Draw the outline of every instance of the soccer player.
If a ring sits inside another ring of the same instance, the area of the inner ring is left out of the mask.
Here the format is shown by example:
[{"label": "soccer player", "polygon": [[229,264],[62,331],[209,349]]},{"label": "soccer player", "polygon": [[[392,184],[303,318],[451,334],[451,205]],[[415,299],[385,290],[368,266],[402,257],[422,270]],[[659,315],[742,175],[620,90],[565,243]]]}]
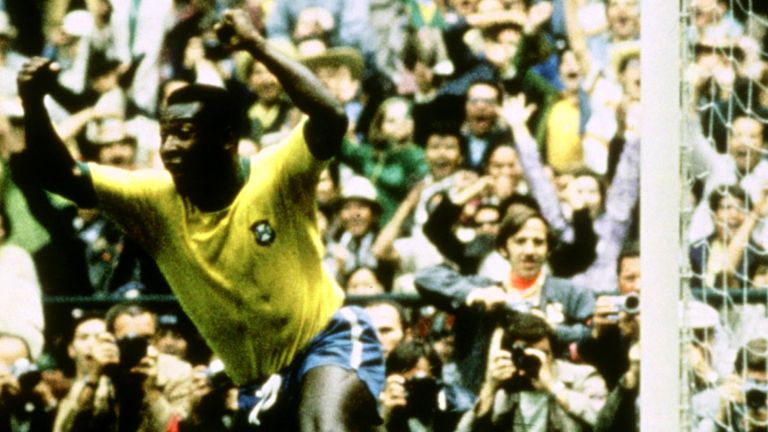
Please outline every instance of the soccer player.
[{"label": "soccer player", "polygon": [[240,407],[250,411],[250,421],[267,430],[371,430],[379,420],[375,399],[382,389],[384,375],[382,355],[374,330],[361,308],[342,307],[343,293],[321,266],[322,247],[315,218],[315,186],[321,172],[338,151],[348,123],[344,111],[322,84],[302,65],[280,54],[257,33],[245,11],[226,11],[215,29],[222,44],[247,51],[276,75],[293,102],[307,116],[281,144],[268,148],[247,160],[241,160],[237,151],[238,136],[235,104],[226,90],[194,83],[172,92],[160,116],[162,145],[159,151],[166,170],[129,171],[74,161],[55,132],[42,100],[55,84],[57,67],[44,58],[34,58],[24,67],[17,80],[25,111],[26,150],[18,155],[27,169],[36,171],[41,187],[71,199],[83,207],[100,207],[155,259],[182,307],[226,367],[226,372],[240,387]]}]

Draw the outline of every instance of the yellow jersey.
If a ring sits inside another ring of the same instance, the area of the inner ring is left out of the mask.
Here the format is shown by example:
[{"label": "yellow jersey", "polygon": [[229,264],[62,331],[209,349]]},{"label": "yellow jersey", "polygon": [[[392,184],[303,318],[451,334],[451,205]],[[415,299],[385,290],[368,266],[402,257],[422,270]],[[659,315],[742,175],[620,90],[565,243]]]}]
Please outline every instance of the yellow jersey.
[{"label": "yellow jersey", "polygon": [[242,189],[228,208],[213,212],[202,212],[177,193],[170,174],[163,170],[128,171],[94,164],[87,165],[97,195],[98,205],[154,258],[181,305],[214,352],[223,360],[229,375],[236,384],[244,384],[276,372],[289,364],[297,353],[325,326],[343,302],[343,292],[322,267],[323,247],[316,222],[315,207],[315,190],[319,174],[327,164],[312,157],[304,138],[302,121],[283,143],[266,149],[251,157],[249,175]]}]

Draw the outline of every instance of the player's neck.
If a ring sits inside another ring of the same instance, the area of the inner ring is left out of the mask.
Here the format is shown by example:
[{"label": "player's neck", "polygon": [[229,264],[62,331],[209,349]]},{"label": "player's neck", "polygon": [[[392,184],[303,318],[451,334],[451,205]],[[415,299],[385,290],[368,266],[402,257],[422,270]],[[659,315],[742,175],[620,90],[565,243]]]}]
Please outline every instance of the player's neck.
[{"label": "player's neck", "polygon": [[200,183],[198,187],[186,194],[185,194],[191,203],[200,210],[204,212],[213,212],[225,209],[231,205],[242,188],[245,182],[244,178],[241,174],[239,165],[236,165],[234,169],[215,172],[209,172],[206,181]]}]

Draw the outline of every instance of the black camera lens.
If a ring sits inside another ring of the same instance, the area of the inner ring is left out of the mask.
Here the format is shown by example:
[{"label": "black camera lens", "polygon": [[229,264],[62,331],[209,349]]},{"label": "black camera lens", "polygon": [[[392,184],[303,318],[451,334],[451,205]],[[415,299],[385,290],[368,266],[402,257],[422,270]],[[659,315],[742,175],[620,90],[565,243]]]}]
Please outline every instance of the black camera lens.
[{"label": "black camera lens", "polygon": [[633,293],[629,294],[625,297],[624,304],[624,309],[626,313],[631,314],[635,314],[639,313],[640,309],[640,299],[639,295]]},{"label": "black camera lens", "polygon": [[149,344],[149,340],[147,337],[141,336],[130,335],[117,340],[117,344],[119,351],[120,358],[119,362],[121,367],[128,370],[138,365],[142,358],[147,355]]},{"label": "black camera lens", "polygon": [[541,365],[540,359],[536,356],[530,355],[525,352],[525,346],[521,344],[515,344],[512,348],[512,360],[515,368],[523,373],[526,377],[534,378],[538,376]]}]

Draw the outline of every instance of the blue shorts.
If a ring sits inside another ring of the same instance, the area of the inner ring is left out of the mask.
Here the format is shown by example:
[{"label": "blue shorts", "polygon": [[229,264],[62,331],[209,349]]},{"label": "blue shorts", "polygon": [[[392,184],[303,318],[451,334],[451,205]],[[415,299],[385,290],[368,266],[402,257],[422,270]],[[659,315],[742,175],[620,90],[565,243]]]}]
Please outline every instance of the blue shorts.
[{"label": "blue shorts", "polygon": [[250,413],[252,423],[256,424],[260,423],[265,430],[276,430],[273,421],[284,422],[287,418],[296,421],[301,393],[301,386],[304,375],[313,368],[331,365],[354,371],[376,400],[383,389],[385,374],[383,352],[375,330],[366,312],[358,306],[345,306],[336,311],[328,325],[295,357],[291,364],[265,382],[239,387],[238,398],[239,409]]}]

